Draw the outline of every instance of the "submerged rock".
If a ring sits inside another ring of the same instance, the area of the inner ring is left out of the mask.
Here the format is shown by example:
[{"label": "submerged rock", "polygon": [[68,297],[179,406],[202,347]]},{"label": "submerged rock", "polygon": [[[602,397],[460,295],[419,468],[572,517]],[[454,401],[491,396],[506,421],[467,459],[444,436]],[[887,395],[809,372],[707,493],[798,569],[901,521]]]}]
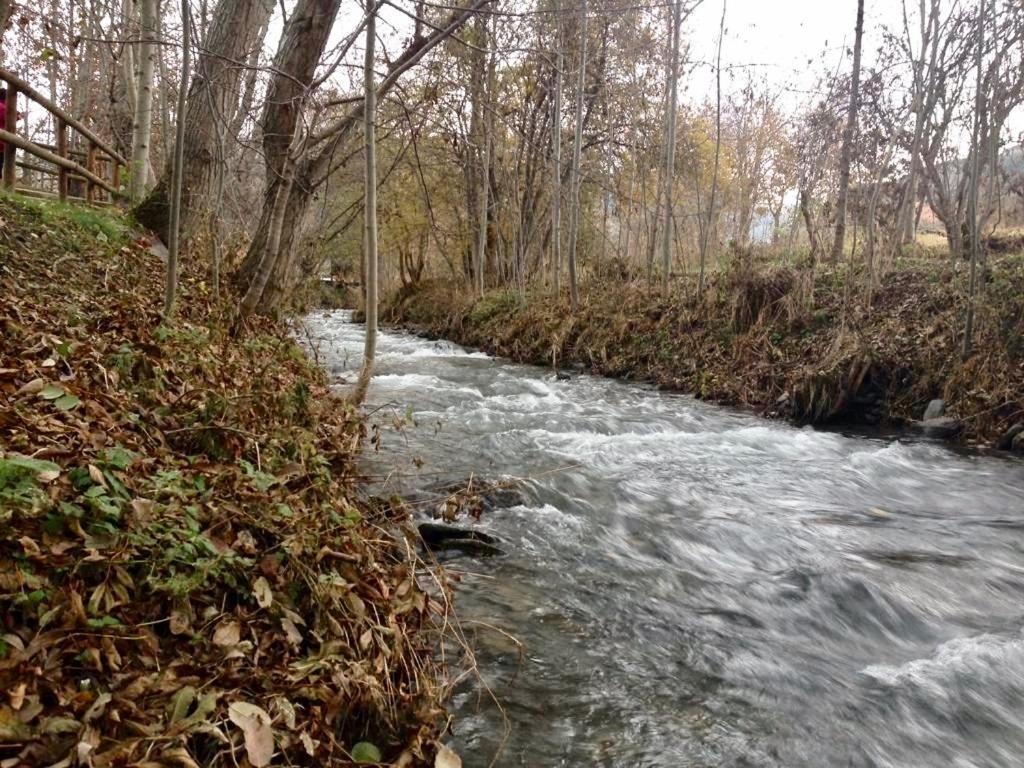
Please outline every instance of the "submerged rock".
[{"label": "submerged rock", "polygon": [[460,551],[469,555],[484,556],[500,555],[505,553],[497,545],[499,541],[495,536],[470,528],[431,522],[424,522],[419,524],[417,529],[423,544],[429,551],[440,552]]},{"label": "submerged rock", "polygon": [[1024,422],[1019,422],[1010,427],[999,439],[996,447],[1000,450],[1024,452],[1024,445],[1021,444],[1020,437],[1024,432]]},{"label": "submerged rock", "polygon": [[944,417],[946,412],[946,405],[944,400],[940,399],[934,399],[929,402],[924,412],[923,419],[925,422]]},{"label": "submerged rock", "polygon": [[[503,481],[491,482],[475,478],[468,478],[460,481],[450,481],[446,480],[430,484],[424,488],[424,498],[436,500],[441,510],[453,502],[461,511],[472,512],[485,512],[522,505],[526,501],[523,493],[509,482]],[[434,516],[444,516],[443,512],[439,511]]]},{"label": "submerged rock", "polygon": [[943,416],[940,417],[911,422],[911,426],[929,437],[942,438],[952,438],[957,436],[963,429],[963,424],[957,419],[951,417]]}]

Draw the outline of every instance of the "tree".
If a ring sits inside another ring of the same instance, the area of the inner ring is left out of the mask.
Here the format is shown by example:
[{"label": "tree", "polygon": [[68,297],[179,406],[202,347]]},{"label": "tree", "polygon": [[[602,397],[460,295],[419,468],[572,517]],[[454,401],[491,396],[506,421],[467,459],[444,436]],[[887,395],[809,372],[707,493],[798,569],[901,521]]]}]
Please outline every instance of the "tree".
[{"label": "tree", "polygon": [[[169,232],[166,285],[165,289],[164,318],[168,319],[173,316],[177,289],[177,278],[180,244],[183,179],[185,171],[184,155],[185,137],[185,120],[178,119],[174,156],[170,168],[171,177],[170,188]],[[178,102],[178,116],[184,115],[186,96],[185,84],[189,82],[191,63],[190,17],[189,0],[181,0],[182,36],[182,48],[181,85]]]},{"label": "tree", "polygon": [[671,248],[673,235],[673,191],[675,175],[676,125],[678,98],[679,42],[681,22],[681,0],[676,0],[670,4],[669,12],[670,24],[669,28],[671,56],[667,65],[669,85],[668,111],[665,140],[666,144],[665,163],[663,171],[664,185],[665,218],[662,245],[662,290],[667,296],[669,289]]},{"label": "tree", "polygon": [[835,233],[831,251],[831,261],[837,263],[843,251],[845,244],[846,221],[850,181],[854,132],[856,127],[859,98],[861,67],[861,57],[864,17],[864,0],[857,0],[857,12],[849,104],[846,125],[844,129],[839,169],[839,186],[837,195]]},{"label": "tree", "polygon": [[976,70],[975,108],[973,121],[971,155],[972,160],[968,209],[970,240],[970,268],[967,304],[962,352],[965,361],[972,354],[977,264],[981,247],[980,238],[981,225],[978,208],[981,164],[980,160],[982,145],[982,128],[981,124],[985,103],[982,66],[985,36],[986,16],[985,12],[986,6],[985,0],[980,0],[977,15],[977,33],[975,62]]},{"label": "tree", "polygon": [[[264,29],[273,7],[272,0],[219,0],[200,54],[194,78],[187,89],[186,109],[178,114],[178,121],[184,123],[184,144],[181,233],[187,238],[202,218],[209,214],[208,204],[214,190],[216,178],[219,134],[217,127],[220,122],[232,123],[238,104],[241,78],[245,68],[237,64],[247,60],[253,47],[263,44],[259,34]],[[135,210],[137,220],[164,238],[168,237],[171,166],[170,159],[157,184]]]},{"label": "tree", "polygon": [[576,98],[574,139],[570,178],[570,206],[568,267],[569,271],[571,309],[575,312],[579,303],[579,296],[577,272],[577,255],[581,209],[581,161],[584,113],[583,108],[586,85],[587,45],[587,0],[580,0],[580,54]]},{"label": "tree", "polygon": [[136,204],[142,197],[150,170],[150,143],[152,123],[153,86],[156,56],[157,20],[157,0],[139,0],[141,42],[139,48],[136,99],[132,139],[131,174],[129,187],[129,199]]},{"label": "tree", "polygon": [[707,215],[700,247],[698,287],[698,293],[703,294],[705,282],[706,262],[709,240],[714,219],[715,205],[721,154],[721,56],[724,34],[724,29],[726,14],[726,0],[723,1],[717,49],[716,74],[716,130],[714,164]]},{"label": "tree", "polygon": [[[259,311],[270,312],[289,294],[297,280],[296,269],[298,265],[295,247],[313,195],[333,175],[346,165],[352,154],[344,150],[363,118],[364,100],[360,98],[336,117],[323,119],[321,129],[311,133],[295,166],[294,181],[290,186],[282,234],[272,273],[258,302]],[[252,285],[258,268],[268,247],[280,179],[272,170],[286,154],[266,145],[268,140],[281,135],[280,131],[268,130],[269,126],[294,123],[297,119],[290,102],[268,98],[267,109],[261,122],[268,167],[268,187],[253,238],[236,278],[244,288]],[[297,12],[292,13],[282,39],[286,60],[310,63],[310,68],[298,71],[279,62],[270,87],[292,88],[302,84],[301,90],[308,92],[313,82],[312,71],[323,52],[326,34],[321,35],[320,16],[309,19],[288,33]],[[376,96],[379,104],[397,84],[401,76],[419,62],[426,54],[453,34],[480,9],[493,0],[471,0],[470,4],[452,10],[447,19],[433,25],[430,34],[410,41],[402,52],[390,62],[385,75],[377,85]],[[311,2],[325,3],[336,11],[340,0],[300,0],[300,7]]]},{"label": "tree", "polygon": [[[914,126],[909,154],[909,166],[906,183],[901,199],[897,223],[900,242],[910,245],[916,238],[916,218],[914,214],[918,195],[918,181],[921,162],[921,145],[929,112],[934,105],[925,100],[932,91],[931,82],[935,75],[939,44],[940,0],[930,0],[930,5],[926,11],[926,0],[919,0],[920,50],[914,63],[912,111],[914,115]],[[910,45],[910,34],[904,1],[904,28],[908,49]]]},{"label": "tree", "polygon": [[364,242],[366,266],[366,323],[364,359],[356,385],[350,400],[359,405],[365,398],[374,364],[377,335],[378,270],[377,237],[377,207],[376,138],[375,134],[376,98],[373,69],[375,40],[375,20],[376,12],[373,6],[374,0],[367,0],[366,45],[364,71],[364,154],[365,173],[364,192]]},{"label": "tree", "polygon": [[560,0],[556,0],[555,6],[556,26],[555,36],[554,93],[552,111],[552,183],[551,206],[551,265],[553,290],[556,296],[560,295],[561,256],[561,141],[562,135],[561,122],[564,58],[564,42],[562,34],[562,17]]}]

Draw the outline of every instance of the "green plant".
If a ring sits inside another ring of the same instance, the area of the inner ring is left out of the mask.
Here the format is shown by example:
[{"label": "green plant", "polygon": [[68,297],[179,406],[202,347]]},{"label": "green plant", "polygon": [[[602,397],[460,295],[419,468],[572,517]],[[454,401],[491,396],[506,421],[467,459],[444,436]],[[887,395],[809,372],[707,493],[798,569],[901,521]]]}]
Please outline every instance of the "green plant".
[{"label": "green plant", "polygon": [[501,291],[485,295],[474,304],[469,315],[471,321],[475,324],[482,324],[499,315],[512,312],[518,304],[518,299],[516,293],[512,291]]},{"label": "green plant", "polygon": [[8,521],[15,510],[39,512],[47,505],[48,500],[40,484],[56,479],[60,473],[60,467],[52,462],[11,454],[0,459],[0,522]]}]

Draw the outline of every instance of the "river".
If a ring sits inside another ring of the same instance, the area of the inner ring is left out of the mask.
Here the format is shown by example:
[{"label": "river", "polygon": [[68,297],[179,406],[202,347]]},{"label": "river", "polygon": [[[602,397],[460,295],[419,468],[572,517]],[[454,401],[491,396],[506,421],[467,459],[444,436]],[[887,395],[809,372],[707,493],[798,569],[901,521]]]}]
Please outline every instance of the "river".
[{"label": "river", "polygon": [[[558,382],[551,372],[401,333],[384,333],[368,402],[384,431],[382,453],[366,456],[369,473],[399,468],[382,482],[389,489],[414,489],[436,478],[524,477],[525,504],[485,514],[479,525],[500,538],[506,556],[450,561],[464,575],[457,588],[457,613],[475,637],[479,670],[502,706],[504,715],[474,683],[462,686],[450,705],[456,716],[452,742],[468,768],[488,765],[504,740],[496,766],[918,767],[1021,766],[1024,755],[1024,463],[958,452],[929,440],[884,439],[795,427],[638,385],[585,376]],[[305,323],[321,362],[337,380],[352,380],[361,358],[364,330],[344,312],[311,314]],[[396,415],[416,422],[394,430]]]}]

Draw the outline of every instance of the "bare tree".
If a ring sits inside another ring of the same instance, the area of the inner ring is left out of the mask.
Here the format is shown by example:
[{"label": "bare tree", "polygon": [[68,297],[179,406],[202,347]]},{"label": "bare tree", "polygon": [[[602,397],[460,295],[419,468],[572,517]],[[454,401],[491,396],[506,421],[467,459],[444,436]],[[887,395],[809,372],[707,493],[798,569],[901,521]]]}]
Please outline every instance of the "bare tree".
[{"label": "bare tree", "polygon": [[358,405],[365,399],[373,369],[377,337],[378,288],[377,219],[377,205],[376,140],[375,136],[376,98],[373,69],[375,41],[375,22],[376,12],[373,6],[373,0],[367,0],[366,45],[364,71],[364,158],[365,170],[364,193],[364,244],[366,267],[366,326],[363,364],[350,400]]},{"label": "bare tree", "polygon": [[681,0],[675,0],[669,7],[670,23],[671,56],[667,66],[669,82],[669,93],[665,140],[666,144],[665,161],[663,172],[665,215],[662,245],[662,287],[664,294],[668,295],[671,263],[671,247],[673,236],[673,192],[675,175],[676,125],[678,101],[678,80],[681,16]]},{"label": "bare tree", "polygon": [[181,223],[183,176],[185,171],[184,154],[185,121],[181,117],[184,113],[187,98],[186,85],[189,81],[191,65],[190,14],[189,0],[181,0],[182,36],[182,58],[180,87],[178,101],[178,119],[176,138],[175,151],[171,167],[168,256],[167,261],[167,272],[165,290],[164,315],[166,320],[173,316],[176,299]]},{"label": "bare tree", "polygon": [[975,107],[973,120],[971,154],[972,159],[968,205],[968,222],[970,237],[970,267],[968,293],[962,353],[963,359],[969,358],[972,352],[975,306],[976,276],[981,247],[980,238],[981,225],[978,208],[981,165],[980,161],[982,141],[982,118],[985,108],[985,97],[983,89],[983,69],[982,65],[985,39],[986,13],[986,0],[980,0],[978,9],[976,51],[975,61],[976,75]]},{"label": "bare tree", "polygon": [[721,59],[726,13],[726,0],[723,1],[716,60],[716,135],[714,161],[711,190],[705,226],[701,241],[699,263],[698,294],[702,295],[704,289],[708,246],[715,214],[715,208],[721,150]]},{"label": "bare tree", "polygon": [[139,0],[141,42],[139,46],[137,83],[132,141],[131,172],[129,187],[129,197],[133,204],[138,202],[143,195],[150,171],[150,141],[152,124],[153,86],[156,57],[157,19],[157,0]]},{"label": "bare tree", "polygon": [[581,212],[581,160],[584,113],[583,108],[586,85],[587,50],[587,0],[580,0],[580,56],[576,94],[574,140],[570,176],[570,205],[568,269],[569,273],[571,307],[574,312],[579,305],[579,296],[577,272],[578,246]]},{"label": "bare tree", "polygon": [[[185,123],[183,186],[183,201],[181,228],[186,237],[209,211],[207,207],[215,189],[218,132],[217,125],[221,122],[232,123],[239,98],[239,86],[244,68],[237,63],[248,59],[252,47],[263,44],[257,35],[264,29],[273,7],[271,0],[219,0],[199,57],[195,77],[188,87],[187,110],[178,113],[177,120]],[[169,164],[157,184],[135,210],[135,215],[140,222],[163,237],[167,236],[171,170]],[[290,131],[285,134],[285,144],[291,135]]]},{"label": "bare tree", "polygon": [[562,29],[561,0],[556,0],[555,5],[556,28],[555,35],[555,47],[556,53],[554,77],[554,92],[552,112],[552,161],[551,230],[551,265],[553,290],[556,296],[560,294],[561,262],[561,177],[562,101],[564,58],[564,43]]},{"label": "bare tree", "polygon": [[835,233],[831,253],[832,262],[837,263],[844,249],[845,243],[846,221],[850,181],[854,133],[856,126],[859,101],[861,66],[861,57],[864,17],[864,0],[857,0],[857,12],[853,58],[853,67],[851,76],[850,99],[840,158],[839,173],[839,186],[837,195]]},{"label": "bare tree", "polygon": [[[939,47],[940,0],[930,0],[930,5],[926,8],[926,0],[919,0],[920,49],[913,68],[913,94],[911,111],[914,115],[914,126],[909,154],[909,166],[907,180],[901,199],[897,222],[900,243],[911,244],[916,236],[916,219],[914,215],[918,194],[918,180],[921,163],[921,145],[929,111],[935,105],[926,101],[928,94],[932,92],[931,82],[934,78]],[[906,0],[904,0],[904,29],[908,51],[911,50],[910,34],[906,11]]]}]

